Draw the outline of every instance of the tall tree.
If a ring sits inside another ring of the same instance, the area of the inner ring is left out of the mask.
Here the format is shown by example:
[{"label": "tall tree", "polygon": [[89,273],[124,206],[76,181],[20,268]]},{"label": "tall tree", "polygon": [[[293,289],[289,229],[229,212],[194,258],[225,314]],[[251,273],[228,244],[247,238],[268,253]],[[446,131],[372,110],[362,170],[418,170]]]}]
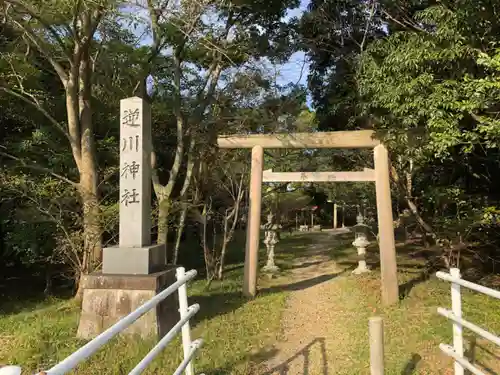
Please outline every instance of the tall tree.
[{"label": "tall tree", "polygon": [[[1,5],[7,24],[21,36],[18,49],[7,58],[12,70],[4,78],[1,90],[21,100],[41,113],[52,126],[59,131],[71,150],[76,173],[68,171],[67,177],[48,171],[54,176],[68,183],[77,190],[81,200],[83,215],[84,257],[84,272],[88,272],[100,263],[102,247],[101,237],[102,233],[99,208],[99,181],[95,141],[95,128],[92,116],[93,75],[95,70],[95,61],[99,43],[96,38],[104,17],[112,12],[117,4],[112,1],[75,1],[53,0],[41,3],[28,0],[4,0]],[[50,67],[59,80],[61,87],[64,92],[66,117],[65,121],[53,114],[56,107],[49,97],[31,88],[25,86],[27,76],[18,70],[20,66],[36,71],[42,68],[37,62],[40,58],[44,59],[45,67]],[[28,167],[39,167],[20,157],[19,162]],[[12,158],[18,157],[8,154]]]},{"label": "tall tree", "polygon": [[357,90],[356,74],[360,67],[360,56],[372,40],[384,35],[380,13],[380,5],[378,1],[372,0],[313,0],[300,20],[300,33],[303,47],[311,62],[308,81],[320,128],[325,129],[345,129],[370,126],[358,108],[359,96]]},{"label": "tall tree", "polygon": [[[210,119],[211,107],[221,88],[238,78],[238,72],[249,69],[255,61],[263,58],[280,59],[286,58],[293,51],[288,46],[290,32],[286,23],[282,19],[287,9],[299,5],[296,0],[277,0],[265,3],[205,1],[181,4],[176,8],[169,8],[163,1],[148,1],[147,6],[151,28],[152,44],[143,79],[139,85],[145,87],[145,78],[149,74],[155,83],[153,100],[169,98],[175,127],[176,147],[171,165],[162,164],[163,158],[155,157],[156,163],[153,173],[153,184],[158,203],[158,243],[167,243],[168,223],[175,195],[183,191],[189,186],[195,162],[202,154],[208,163],[213,154],[212,147],[218,130]],[[152,68],[147,66],[150,62],[154,63]],[[187,170],[181,173],[184,166]]]},{"label": "tall tree", "polygon": [[499,121],[497,116],[500,97],[498,39],[500,7],[494,2],[447,1],[437,5],[429,6],[398,22],[399,28],[386,38],[373,43],[363,55],[363,68],[358,75],[359,88],[366,114],[393,152],[393,175],[410,209],[416,216],[422,228],[438,237],[449,236],[453,241],[462,243],[468,233],[469,238],[478,235],[485,209],[498,200],[498,180],[492,177],[498,172]]}]

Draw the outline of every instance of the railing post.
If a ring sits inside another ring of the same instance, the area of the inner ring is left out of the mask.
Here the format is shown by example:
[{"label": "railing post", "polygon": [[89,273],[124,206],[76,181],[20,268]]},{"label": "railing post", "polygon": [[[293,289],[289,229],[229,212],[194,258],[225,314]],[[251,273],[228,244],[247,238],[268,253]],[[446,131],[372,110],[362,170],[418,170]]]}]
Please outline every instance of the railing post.
[{"label": "railing post", "polygon": [[[461,301],[461,289],[460,285],[453,282],[451,282],[451,288],[452,310],[453,314],[457,317],[461,318],[462,314]],[[461,357],[463,357],[464,353],[463,345],[462,326],[461,324],[452,321],[453,327],[453,343],[454,351]],[[455,371],[455,375],[464,375],[464,367],[456,361],[454,365]],[[451,268],[450,273],[452,277],[459,278],[461,277],[459,268]]]},{"label": "railing post", "polygon": [[370,375],[384,375],[384,346],[383,323],[383,319],[380,317],[371,317],[369,320],[369,330],[370,352]]},{"label": "railing post", "polygon": [[[185,317],[188,313],[187,287],[186,282],[178,288],[179,306],[179,311],[181,319]],[[190,323],[187,321],[182,328],[182,344],[183,348],[184,358],[188,357],[191,347]],[[176,270],[177,281],[185,275],[185,267],[178,267]],[[185,375],[194,375],[194,371],[192,362],[190,362],[185,370]]]}]

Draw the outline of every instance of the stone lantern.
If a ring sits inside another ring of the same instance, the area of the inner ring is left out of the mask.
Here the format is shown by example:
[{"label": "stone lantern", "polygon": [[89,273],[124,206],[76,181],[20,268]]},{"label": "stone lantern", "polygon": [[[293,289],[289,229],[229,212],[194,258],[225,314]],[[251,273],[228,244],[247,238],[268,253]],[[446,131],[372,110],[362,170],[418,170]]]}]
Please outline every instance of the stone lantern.
[{"label": "stone lantern", "polygon": [[368,238],[368,231],[369,227],[364,223],[364,219],[361,213],[359,213],[356,218],[357,224],[353,227],[355,234],[355,239],[352,245],[356,247],[358,252],[358,267],[352,272],[355,274],[361,274],[369,271],[366,264],[366,248],[370,243],[367,238]]},{"label": "stone lantern", "polygon": [[267,249],[267,260],[266,265],[261,269],[265,272],[269,272],[271,273],[278,272],[279,270],[274,261],[274,250],[276,245],[279,241],[277,231],[282,227],[274,222],[274,215],[270,212],[267,217],[267,223],[262,226],[265,231],[264,243]]}]

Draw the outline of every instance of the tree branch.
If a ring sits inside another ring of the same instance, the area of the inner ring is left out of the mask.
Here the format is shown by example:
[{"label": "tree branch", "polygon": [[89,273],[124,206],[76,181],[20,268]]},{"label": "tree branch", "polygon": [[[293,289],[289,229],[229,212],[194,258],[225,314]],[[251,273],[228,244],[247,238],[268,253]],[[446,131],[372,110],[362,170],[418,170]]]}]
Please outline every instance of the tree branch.
[{"label": "tree branch", "polygon": [[396,23],[402,27],[404,28],[408,28],[413,29],[417,31],[428,33],[428,31],[420,27],[413,22],[407,22],[409,21],[402,22],[396,18],[392,16],[389,12],[382,8],[381,9],[382,13],[390,20]]},{"label": "tree branch", "polygon": [[64,42],[54,28],[48,23],[32,8],[30,6],[19,0],[3,0],[12,5],[21,7],[27,14],[38,21],[42,25],[44,29],[48,31],[55,40],[60,47],[68,58],[72,58],[71,57]]},{"label": "tree branch", "polygon": [[375,4],[376,4],[375,0],[372,0],[372,6],[370,11],[369,16],[366,21],[365,28],[362,40],[359,47],[361,52],[364,52],[364,46],[366,42],[366,40],[368,33],[369,28],[370,30],[370,25],[374,15],[375,11]]},{"label": "tree branch", "polygon": [[199,103],[197,108],[195,112],[195,122],[202,117],[204,112],[209,105],[212,98],[218,82],[220,75],[222,71],[222,64],[219,60],[215,65],[213,70],[208,78],[210,82],[210,84],[204,97],[202,98],[200,97],[201,102]]},{"label": "tree branch", "polygon": [[0,86],[0,90],[5,92],[18,98],[34,107],[46,117],[53,125],[57,127],[57,129],[61,131],[67,139],[71,142],[69,135],[65,129],[60,125],[58,121],[49,114],[40,104],[35,101],[30,100],[23,95],[15,91],[4,86]]},{"label": "tree branch", "polygon": [[192,137],[190,143],[190,145],[188,151],[188,160],[186,170],[186,174],[182,188],[180,194],[181,197],[184,197],[187,192],[188,189],[191,181],[193,172],[195,168],[195,160],[194,149],[196,142],[194,137]]},{"label": "tree branch", "polygon": [[88,38],[82,43],[85,45],[90,45],[90,44],[93,39],[93,37],[104,15],[104,10],[102,6],[99,6],[94,12],[92,16],[93,20],[94,21],[91,20],[89,28],[89,32],[86,37]]},{"label": "tree branch", "polygon": [[43,47],[44,42],[36,35],[30,27],[26,26],[15,20],[14,19],[14,24],[16,24],[18,28],[22,30],[26,36],[40,53],[43,55],[52,66],[63,84],[64,85],[66,84],[68,77],[66,72],[62,65],[58,63],[55,59],[50,56],[46,51],[50,48],[47,46]]},{"label": "tree branch", "polygon": [[[60,180],[69,184],[78,190],[79,184],[61,175],[54,172],[47,168],[29,163],[24,160],[10,154],[0,151],[0,156],[2,156],[18,162],[20,166],[48,174]],[[4,146],[1,147],[4,148]]]},{"label": "tree branch", "polygon": [[82,0],[75,0],[73,16],[72,24],[73,28],[74,37],[75,41],[80,42],[81,38],[78,31],[78,17],[80,13],[82,2]]}]

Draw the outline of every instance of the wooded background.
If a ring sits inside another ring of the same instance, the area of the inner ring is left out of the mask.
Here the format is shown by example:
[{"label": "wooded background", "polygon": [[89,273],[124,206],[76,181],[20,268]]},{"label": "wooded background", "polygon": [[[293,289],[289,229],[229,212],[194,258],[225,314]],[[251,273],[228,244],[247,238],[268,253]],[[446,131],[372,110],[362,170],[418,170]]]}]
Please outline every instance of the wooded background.
[{"label": "wooded background", "polygon": [[[455,0],[435,1],[407,0],[312,0],[298,18],[286,16],[288,10],[300,6],[297,0],[200,0],[175,2],[166,0],[119,1],[113,0],[0,0],[0,295],[18,288],[51,290],[52,283],[69,286],[76,293],[80,275],[99,269],[102,248],[117,243],[118,214],[119,99],[137,95],[152,103],[155,160],[153,177],[154,241],[168,244],[168,261],[204,270],[207,278],[222,278],[227,245],[239,235],[244,235],[250,154],[243,150],[218,150],[214,143],[218,134],[367,129],[374,129],[391,151],[395,224],[409,240],[422,237],[429,246],[440,246],[443,254],[436,261],[448,266],[465,264],[481,273],[495,272],[499,256],[498,193],[500,189],[499,140],[500,4],[490,1]],[[353,224],[357,206],[366,207],[374,223],[374,189],[371,183],[317,184],[267,184],[264,211],[276,210],[284,226],[295,226],[295,211],[318,204],[320,221],[330,227],[333,201],[346,206],[348,224]],[[265,168],[277,171],[351,171],[373,166],[371,150],[265,150]],[[304,51],[309,71],[306,87],[299,81],[280,85],[279,70],[294,53]]]}]

